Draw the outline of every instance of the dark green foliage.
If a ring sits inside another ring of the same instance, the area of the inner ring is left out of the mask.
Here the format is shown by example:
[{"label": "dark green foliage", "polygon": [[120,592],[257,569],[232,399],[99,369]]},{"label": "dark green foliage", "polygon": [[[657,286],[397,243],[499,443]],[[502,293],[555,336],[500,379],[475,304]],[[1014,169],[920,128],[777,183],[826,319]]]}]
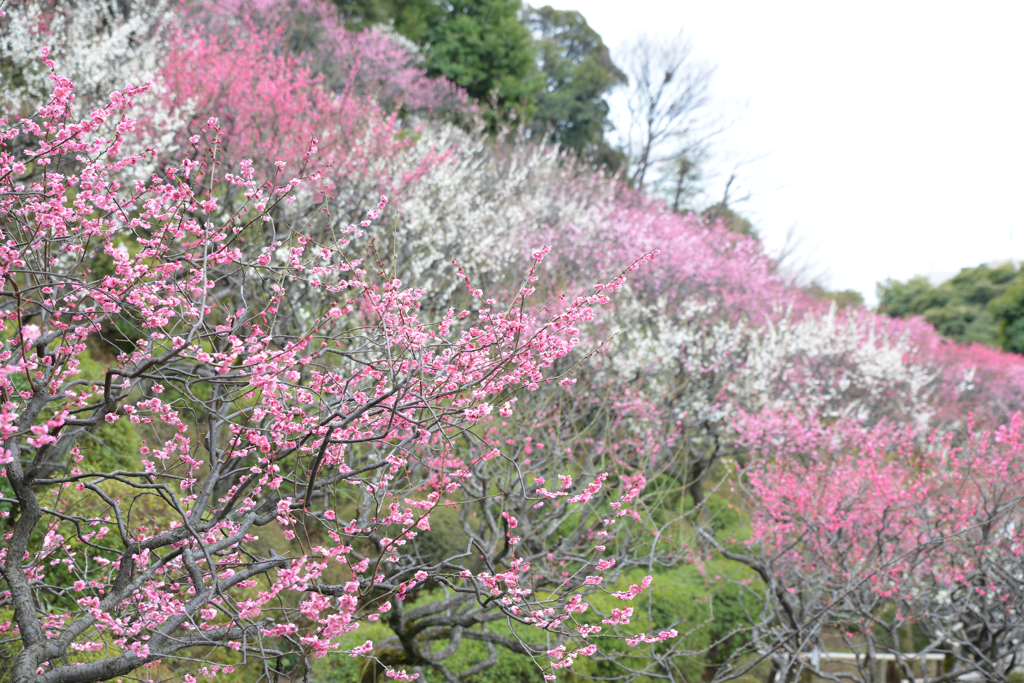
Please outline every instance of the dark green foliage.
[{"label": "dark green foliage", "polygon": [[85,462],[91,471],[139,470],[138,450],[140,445],[140,439],[128,420],[122,419],[112,424],[105,424],[82,439],[79,446]]},{"label": "dark green foliage", "polygon": [[398,3],[390,3],[385,0],[334,0],[347,27],[351,30],[360,30],[373,24],[385,23],[391,18],[392,6]]},{"label": "dark green foliage", "polygon": [[[525,656],[513,653],[503,648],[497,648],[497,664],[468,679],[469,683],[544,683],[543,673],[531,659]],[[464,671],[474,664],[487,659],[488,653],[484,645],[476,642],[471,642],[461,648],[452,658],[450,666],[457,670]]]},{"label": "dark green foliage", "polygon": [[[369,661],[340,654],[333,655],[313,661],[316,680],[322,683],[366,683],[391,681],[379,668],[375,668]],[[543,674],[531,658],[510,651],[499,646],[496,650],[497,663],[467,680],[467,683],[543,683]],[[452,672],[459,673],[488,658],[489,654],[485,645],[465,638],[456,653],[444,663]],[[365,624],[356,631],[341,637],[340,643],[341,649],[351,648],[369,639],[377,642],[392,635],[386,626],[378,624]],[[500,623],[489,628],[503,635],[511,635],[510,631]],[[426,667],[428,680],[437,680],[437,673]],[[439,594],[424,596],[424,602],[440,599]],[[406,604],[407,610],[419,606],[422,602],[413,601]],[[533,636],[528,627],[521,635]],[[444,646],[448,641],[441,641]]]},{"label": "dark green foliage", "polygon": [[443,3],[432,0],[377,0],[387,7],[388,19],[393,22],[395,30],[420,45],[425,46],[428,40],[427,33],[430,28],[444,21],[446,13],[452,10]]},{"label": "dark green foliage", "polygon": [[464,88],[471,97],[496,106],[498,115],[507,119],[513,108],[521,120],[534,110],[537,95],[543,87],[543,77],[536,71],[532,41],[529,31],[519,20],[521,0],[336,0],[349,27],[357,29],[373,23],[392,23],[396,30],[421,46],[429,76],[443,76]]},{"label": "dark green foliage", "polygon": [[1003,349],[1016,353],[1024,353],[1024,280],[1018,277],[1011,286],[989,304],[989,312],[995,320],[999,330],[999,342]]},{"label": "dark green foliage", "polygon": [[496,105],[498,115],[507,120],[513,108],[520,119],[527,120],[534,110],[537,95],[543,87],[543,78],[536,70],[534,60],[535,52],[528,29],[520,23],[518,15],[521,8],[520,0],[450,0],[439,5],[443,12],[425,11],[423,19],[424,29],[421,41],[425,47],[426,65],[430,76],[442,75],[465,89],[471,97]]},{"label": "dark green foliage", "polygon": [[[135,344],[142,338],[141,326],[142,320],[131,307],[126,306],[119,315],[110,317],[100,325],[97,336],[105,352],[128,351],[135,348]],[[97,281],[115,274],[115,265],[112,257],[97,246],[87,261],[86,272],[92,280]],[[118,244],[118,248],[124,248],[131,252],[139,253],[140,248],[131,242],[129,245]]]},{"label": "dark green foliage", "polygon": [[[734,537],[745,535],[746,531],[746,520],[737,507],[722,495],[710,495],[704,499],[703,505],[705,509],[702,517],[703,523],[708,524],[719,533]],[[693,507],[693,497],[687,494],[685,501],[687,510]]]},{"label": "dark green foliage", "polygon": [[750,221],[738,214],[724,201],[710,207],[703,212],[704,217],[710,221],[714,221],[721,220],[726,227],[733,232],[751,237],[758,238],[757,232]]},{"label": "dark green foliage", "polygon": [[609,146],[603,137],[610,126],[604,95],[612,88],[627,81],[625,75],[612,63],[607,46],[579,12],[524,7],[519,0],[335,0],[348,27],[356,31],[375,23],[391,23],[395,30],[421,46],[429,76],[443,76],[466,89],[469,95],[487,105],[497,105],[491,115],[510,122],[513,109],[516,122],[526,122],[531,135],[550,135],[564,148],[586,154],[594,163],[616,169],[624,163],[623,153]]},{"label": "dark green foliage", "polygon": [[428,534],[423,534],[415,539],[418,549],[428,561],[436,563],[465,551],[469,540],[462,527],[459,518],[459,511],[454,508],[438,506],[431,514],[430,521],[432,532]]},{"label": "dark green foliage", "polygon": [[626,82],[626,76],[612,63],[608,48],[579,12],[557,10],[546,6],[538,9],[527,8],[523,22],[533,35],[538,67],[545,78],[544,89],[538,94],[536,111],[530,123],[530,130],[537,134],[550,133],[562,147],[594,155],[606,155],[609,151],[603,135],[611,126],[608,120],[609,107],[603,97],[613,87]]},{"label": "dark green foliage", "polygon": [[[655,572],[651,587],[652,599],[651,624],[646,620],[646,606],[637,610],[631,629],[655,633],[671,628],[687,635],[675,646],[698,654],[677,658],[672,664],[685,675],[685,680],[711,680],[717,668],[750,640],[746,630],[750,623],[747,614],[756,615],[760,606],[756,597],[744,584],[755,586],[751,572],[726,562],[717,560],[680,566],[671,570]],[[608,640],[601,647],[609,652],[617,651],[626,657],[621,662],[629,667],[642,668],[647,661],[642,649],[630,649],[623,641]],[[624,673],[620,665],[610,662],[592,663],[581,662],[574,672],[613,678]],[[603,613],[622,604],[608,595],[597,595],[592,598],[594,606]],[[640,581],[646,572],[639,570],[628,573],[619,583],[621,588]],[[665,652],[667,644],[658,644],[655,649]],[[597,621],[596,613],[583,620]]]},{"label": "dark green foliage", "polygon": [[904,283],[890,279],[878,285],[879,310],[895,317],[923,316],[938,332],[959,342],[977,342],[991,346],[1000,345],[1000,323],[989,308],[989,304],[1004,294],[1018,278],[1019,271],[1009,264],[996,267],[982,266],[964,269],[952,279],[933,287],[925,277],[915,277]]},{"label": "dark green foliage", "polygon": [[[103,423],[79,441],[78,446],[83,457],[84,470],[110,472],[118,469],[136,471],[140,469],[139,458],[140,438],[129,419],[124,418],[112,423]],[[80,379],[102,380],[105,367],[88,353],[84,353],[79,358]]]},{"label": "dark green foliage", "polygon": [[845,290],[833,291],[827,290],[818,284],[814,283],[807,287],[805,291],[818,298],[828,301],[834,301],[838,308],[854,307],[857,308],[864,306],[864,298],[859,292],[852,290]]},{"label": "dark green foliage", "polygon": [[[698,184],[702,177],[702,154],[700,149],[683,150],[675,159],[670,162],[672,170],[670,176],[669,197],[673,212],[685,212],[698,190]],[[726,202],[720,203],[728,208]],[[747,226],[752,225],[744,219]],[[755,232],[751,228],[751,233]]]},{"label": "dark green foliage", "polygon": [[[686,680],[710,680],[715,670],[747,642],[748,614],[757,614],[759,604],[751,590],[759,588],[750,571],[727,562],[717,560],[696,564],[687,564],[671,570],[656,570],[652,587],[652,620],[648,623],[646,604],[637,603],[635,616],[628,630],[634,633],[659,631],[671,628],[687,634],[678,646],[699,654],[678,658],[673,664],[686,674]],[[531,658],[498,646],[496,664],[468,680],[475,683],[541,682],[543,675]],[[314,662],[317,679],[328,683],[373,681],[373,670],[360,660],[342,655],[333,655]],[[594,676],[614,676],[624,673],[618,665],[595,658],[582,658],[558,677],[570,681],[592,680]],[[464,639],[454,656],[444,662],[452,672],[459,673],[488,658],[487,650],[481,642]],[[377,642],[392,634],[384,624],[367,624],[340,639],[340,649],[350,648],[369,639]],[[642,668],[647,662],[643,648],[629,648],[622,640],[601,640],[601,652],[616,652],[627,657],[622,663]],[[607,593],[597,593],[590,598],[596,610],[589,610],[579,617],[585,623],[600,623],[600,613],[608,614],[612,608],[621,608],[624,604]],[[646,570],[633,570],[607,590],[620,590],[643,579]],[[407,610],[440,599],[441,592],[422,593],[405,604]],[[529,627],[519,627],[518,632],[527,642],[544,644],[538,632]],[[488,625],[488,630],[507,636],[512,635],[507,625],[501,621]],[[669,645],[660,643],[657,647],[663,653]],[[386,680],[382,674],[376,680]]]}]

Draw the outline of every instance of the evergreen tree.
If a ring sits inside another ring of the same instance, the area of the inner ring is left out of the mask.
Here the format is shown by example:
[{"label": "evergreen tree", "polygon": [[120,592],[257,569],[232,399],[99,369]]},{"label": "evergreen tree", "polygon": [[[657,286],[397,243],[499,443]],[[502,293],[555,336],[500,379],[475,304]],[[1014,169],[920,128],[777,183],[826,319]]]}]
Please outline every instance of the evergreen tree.
[{"label": "evergreen tree", "polygon": [[[879,310],[895,317],[922,316],[942,334],[960,342],[977,342],[992,346],[1000,345],[1002,323],[988,305],[1005,294],[1018,277],[1018,272],[1010,263],[996,267],[982,266],[964,269],[952,279],[934,287],[927,278],[919,276],[902,283],[891,279],[878,285]],[[1012,315],[1003,303],[999,310],[1007,311],[1004,315]]]},{"label": "evergreen tree", "polygon": [[999,329],[998,341],[1004,350],[1016,353],[1024,354],[1024,279],[1018,277],[1011,286],[989,304],[989,312],[993,317]]},{"label": "evergreen tree", "polygon": [[[543,77],[537,72],[534,61],[535,52],[529,31],[519,20],[520,0],[449,0],[432,7],[422,8],[411,2],[399,15],[395,28],[424,45],[428,75],[435,76],[442,75],[465,89],[471,97],[495,105],[497,115],[507,119],[514,108],[520,121],[528,119],[535,109],[536,97],[543,87]],[[422,36],[418,35],[422,26]]]},{"label": "evergreen tree", "polygon": [[593,155],[599,160],[617,166],[617,154],[605,143],[604,135],[611,127],[608,117],[609,107],[604,97],[613,87],[626,82],[626,77],[612,62],[609,52],[600,35],[589,26],[581,13],[574,11],[560,11],[547,6],[539,9],[527,8],[523,22],[533,35],[537,56],[537,65],[545,80],[544,89],[538,94],[536,111],[530,123],[530,130],[536,134],[550,134],[562,147]]}]

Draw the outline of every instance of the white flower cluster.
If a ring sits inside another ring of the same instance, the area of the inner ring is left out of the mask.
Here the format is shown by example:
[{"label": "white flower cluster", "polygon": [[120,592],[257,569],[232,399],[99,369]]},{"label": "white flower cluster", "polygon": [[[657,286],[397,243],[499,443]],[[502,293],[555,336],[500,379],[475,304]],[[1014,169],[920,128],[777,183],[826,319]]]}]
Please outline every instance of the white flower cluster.
[{"label": "white flower cluster", "polygon": [[[175,136],[188,114],[188,102],[171,112],[162,106],[164,87],[158,77],[158,70],[168,50],[164,36],[169,10],[168,0],[20,0],[7,5],[0,26],[0,105],[4,112],[16,112],[21,116],[31,116],[38,107],[46,103],[52,89],[49,70],[42,58],[45,48],[57,74],[70,78],[75,83],[76,109],[72,114],[84,118],[94,109],[107,103],[111,93],[130,85],[151,84],[153,88],[139,99],[150,121],[127,140],[125,151],[137,153],[149,147],[170,150]],[[145,179],[156,169],[155,161],[134,166],[129,171],[133,179]]]},{"label": "white flower cluster", "polygon": [[6,112],[33,109],[47,99],[52,88],[48,69],[40,58],[46,47],[60,74],[69,77],[76,85],[76,95],[80,104],[105,103],[109,93],[130,84],[137,85],[152,81],[165,50],[160,37],[162,21],[168,10],[167,0],[59,0],[55,2],[21,0],[8,4],[0,33],[0,57],[11,71],[0,82],[0,103]]},{"label": "white flower cluster", "polygon": [[[395,183],[396,213],[381,225],[390,232],[386,252],[396,276],[432,292],[428,307],[448,301],[460,284],[453,258],[479,289],[511,291],[529,264],[529,252],[545,243],[555,247],[547,264],[556,287],[593,281],[620,267],[625,241],[639,254],[662,245],[666,235],[657,228],[658,211],[633,210],[619,199],[616,181],[595,172],[580,173],[580,166],[551,147],[505,139],[496,142],[444,122],[404,121],[413,141],[406,151],[372,160],[370,172],[338,176],[333,225],[306,223],[306,233],[319,232],[325,244],[340,226],[361,220],[359,214],[382,191],[381,178]],[[876,334],[871,313],[762,311],[760,320],[734,313],[707,288],[708,274],[673,274],[660,289],[630,280],[616,298],[614,315],[603,331],[608,343],[595,369],[605,381],[638,388],[673,421],[720,426],[723,437],[738,410],[750,412],[796,406],[828,418],[852,417],[867,423],[898,414],[921,426],[930,420],[929,391],[936,372],[914,364],[910,341]],[[58,0],[51,16],[48,3],[32,0],[9,5],[0,44],[0,55],[12,77],[0,79],[0,97],[5,107],[34,108],[49,89],[48,72],[38,57],[47,45],[61,72],[78,82],[80,100],[95,100],[127,83],[153,80],[167,47],[162,38],[167,0]],[[674,250],[707,249],[706,238],[691,229],[692,234],[670,234]],[[308,217],[314,197],[299,196],[299,201],[281,210]],[[171,121],[151,127],[172,136],[177,127]],[[624,219],[633,224],[616,227]]]},{"label": "white flower cluster", "polygon": [[[609,341],[591,363],[603,381],[638,388],[675,423],[714,428],[721,438],[733,438],[731,423],[738,411],[799,409],[827,420],[845,416],[872,425],[883,418],[905,419],[923,429],[934,414],[930,401],[937,371],[914,362],[915,350],[909,338],[878,333],[874,313],[831,310],[798,312],[777,303],[758,320],[749,314],[738,316],[708,290],[705,280],[682,273],[664,292],[630,282],[616,295],[614,312],[601,335]],[[402,280],[421,283],[447,297],[458,284],[451,262],[456,257],[478,287],[507,283],[527,265],[526,253],[539,243],[563,244],[573,250],[602,243],[602,230],[607,230],[616,192],[610,179],[585,184],[571,179],[575,169],[554,150],[536,145],[494,144],[449,125],[425,125],[398,172],[413,169],[441,150],[455,150],[452,157],[434,165],[411,185],[400,207],[394,237]],[[562,284],[585,281],[587,265],[604,267],[595,255],[589,264],[560,257],[555,246],[556,277]],[[649,246],[644,224],[634,226],[638,250]]]},{"label": "white flower cluster", "polygon": [[788,314],[767,322],[750,336],[743,365],[735,375],[734,392],[746,398],[748,410],[800,405],[826,419],[852,417],[863,423],[874,423],[885,417],[892,418],[903,417],[920,426],[927,424],[932,413],[929,388],[937,377],[935,371],[911,362],[915,350],[906,336],[894,339],[877,333],[873,314],[855,311],[839,314],[834,305],[824,314],[806,314],[798,318]]}]

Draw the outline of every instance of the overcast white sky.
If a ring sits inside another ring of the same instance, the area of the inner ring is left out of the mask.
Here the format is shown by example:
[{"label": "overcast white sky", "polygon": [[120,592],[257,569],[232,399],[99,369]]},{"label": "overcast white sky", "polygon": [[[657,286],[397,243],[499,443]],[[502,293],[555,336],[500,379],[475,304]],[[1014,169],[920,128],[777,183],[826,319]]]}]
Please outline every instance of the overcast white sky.
[{"label": "overcast white sky", "polygon": [[752,200],[737,208],[752,217],[771,250],[778,247],[791,225],[804,237],[803,256],[827,273],[831,288],[858,290],[873,304],[876,281],[947,271],[994,260],[1024,259],[1024,216],[1020,210],[1024,181],[1024,2],[743,2],[736,0],[553,0],[555,8],[580,10],[613,50],[639,30],[668,37],[683,29],[693,42],[696,55],[717,65],[713,91],[727,118],[740,117],[723,139],[723,152],[759,158],[744,168],[745,189],[752,191]]}]

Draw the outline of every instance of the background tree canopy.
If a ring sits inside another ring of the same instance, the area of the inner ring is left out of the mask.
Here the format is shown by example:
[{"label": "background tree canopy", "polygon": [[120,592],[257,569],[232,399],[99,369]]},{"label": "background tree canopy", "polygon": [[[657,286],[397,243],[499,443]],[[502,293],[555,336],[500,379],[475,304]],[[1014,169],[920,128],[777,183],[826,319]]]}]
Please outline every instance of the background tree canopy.
[{"label": "background tree canopy", "polygon": [[[661,42],[642,35],[623,48],[632,76],[613,62],[608,47],[580,12],[531,7],[518,0],[334,0],[349,30],[357,31],[385,23],[418,46],[429,77],[443,77],[465,89],[478,102],[493,132],[500,123],[521,128],[528,137],[547,136],[564,150],[612,172],[625,169],[630,183],[642,187],[646,184],[668,202],[674,212],[698,211],[711,220],[722,218],[734,232],[757,236],[752,224],[726,204],[702,199],[705,182],[704,166],[710,156],[707,138],[693,122],[709,100],[708,85],[713,69],[690,58],[690,44],[682,38]],[[642,105],[630,111],[628,124],[613,141],[607,135],[613,130],[606,96],[617,87],[629,87],[631,101]]]},{"label": "background tree canopy", "polygon": [[524,23],[533,35],[538,67],[545,78],[544,87],[537,96],[537,108],[529,127],[538,134],[548,133],[564,147],[598,156],[599,161],[617,166],[621,153],[617,155],[604,139],[604,133],[612,127],[608,119],[609,107],[603,97],[616,85],[627,83],[627,78],[612,61],[607,47],[578,11],[558,11],[548,6],[539,9],[525,8]]},{"label": "background tree canopy", "polygon": [[1012,284],[998,297],[989,304],[989,311],[999,326],[999,343],[1005,351],[1024,354],[1024,280],[1019,274]]},{"label": "background tree canopy", "polygon": [[337,0],[340,11],[350,29],[360,30],[374,24],[390,23],[395,30],[420,46],[430,76],[442,76],[466,89],[470,96],[488,104],[497,104],[497,114],[507,120],[514,109],[516,122],[524,124],[532,136],[548,134],[563,147],[583,154],[614,170],[623,164],[624,154],[605,141],[605,132],[611,129],[605,97],[613,87],[627,83],[626,75],[612,62],[608,48],[579,12],[555,10],[549,6],[533,8],[515,0]]},{"label": "background tree canopy", "polygon": [[965,268],[951,279],[934,287],[925,276],[914,277],[904,283],[891,279],[878,285],[879,310],[895,317],[922,316],[942,334],[959,342],[976,342],[991,346],[999,346],[1018,352],[1024,351],[1024,330],[1016,333],[1020,339],[1006,339],[1005,330],[1013,337],[1020,314],[1022,295],[1021,272],[1010,263],[993,267],[982,265],[975,268]]},{"label": "background tree canopy", "polygon": [[453,0],[436,6],[427,14],[423,36],[428,75],[445,77],[467,90],[470,96],[486,102],[494,98],[499,114],[506,116],[513,107],[527,120],[536,107],[536,98],[543,85],[542,77],[536,71],[534,61],[535,52],[528,29],[520,23],[518,16],[521,6],[519,0]]},{"label": "background tree canopy", "polygon": [[[525,8],[515,2],[360,1],[338,15],[322,0],[49,0],[7,3],[0,27],[0,279],[0,395],[0,683],[100,683],[124,677],[139,680],[315,681],[494,683],[509,681],[728,681],[889,680],[1019,682],[1024,626],[1024,356],[943,340],[932,326],[864,311],[856,293],[800,284],[783,251],[767,254],[751,223],[735,213],[731,176],[717,204],[699,187],[699,122],[710,76],[682,40],[639,39],[620,55],[632,97],[628,166],[612,178],[590,163],[608,126],[600,98],[617,80],[603,44],[579,14]],[[891,312],[932,316],[953,331],[986,329],[1010,348],[1024,349],[1024,276],[1010,267],[969,269],[946,285],[887,283]],[[485,89],[475,75],[506,85],[507,118],[427,68],[433,58]],[[489,110],[496,131],[515,121],[517,134],[487,134],[477,109]],[[849,655],[847,673],[833,669],[829,652]]]},{"label": "background tree canopy", "polygon": [[537,95],[543,86],[543,77],[538,73],[534,62],[535,51],[529,31],[520,21],[522,5],[519,0],[338,0],[337,4],[350,29],[357,30],[376,23],[391,23],[396,31],[413,41],[421,47],[429,77],[443,76],[466,90],[471,97],[487,102],[494,100],[499,113],[506,116],[514,107],[519,117],[529,117],[536,105]]}]

